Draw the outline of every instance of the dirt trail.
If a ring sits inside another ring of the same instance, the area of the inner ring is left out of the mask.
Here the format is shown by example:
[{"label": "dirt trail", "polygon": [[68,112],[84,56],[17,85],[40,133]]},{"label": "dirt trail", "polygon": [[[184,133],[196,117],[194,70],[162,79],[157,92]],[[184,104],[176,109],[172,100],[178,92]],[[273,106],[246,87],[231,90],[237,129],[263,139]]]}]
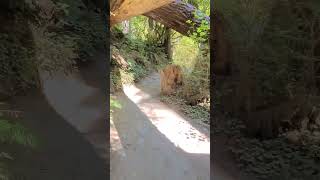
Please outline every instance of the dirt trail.
[{"label": "dirt trail", "polygon": [[84,136],[92,144],[99,155],[107,162],[108,160],[107,156],[108,152],[107,143],[107,130],[106,118],[108,114],[106,108],[106,71],[104,66],[105,64],[100,61],[105,61],[105,55],[101,54],[94,58],[91,62],[85,63],[79,65],[79,71],[73,73],[69,75],[66,75],[62,73],[57,73],[52,77],[48,73],[42,72],[41,76],[43,83],[43,92],[48,102],[55,110],[62,117]]},{"label": "dirt trail", "polygon": [[57,73],[51,76],[44,72],[40,73],[43,84],[43,88],[42,93],[37,91],[29,93],[25,96],[15,97],[10,103],[14,109],[23,111],[23,116],[20,122],[32,130],[43,142],[42,146],[35,152],[25,152],[21,149],[14,152],[16,160],[11,166],[16,179],[37,180],[90,180],[105,180],[108,175],[107,163],[108,163],[107,129],[105,120],[107,115],[106,106],[106,60],[104,52],[93,58],[92,62],[84,63],[79,66],[79,71],[68,75]]},{"label": "dirt trail", "polygon": [[122,105],[121,109],[115,112],[110,131],[111,135],[111,179],[114,180],[210,180],[210,149],[209,128],[180,115],[160,101],[159,96],[160,85],[159,78],[159,74],[154,73],[136,85],[132,85],[124,86],[124,93],[117,94],[117,98]]}]

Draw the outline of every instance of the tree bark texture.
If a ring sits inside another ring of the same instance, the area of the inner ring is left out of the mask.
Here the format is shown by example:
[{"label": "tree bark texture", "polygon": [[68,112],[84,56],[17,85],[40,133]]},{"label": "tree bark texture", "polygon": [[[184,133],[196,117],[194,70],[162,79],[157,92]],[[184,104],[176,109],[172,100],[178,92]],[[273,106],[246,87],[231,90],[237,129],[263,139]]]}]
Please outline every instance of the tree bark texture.
[{"label": "tree bark texture", "polygon": [[169,60],[172,60],[172,53],[171,38],[171,32],[170,28],[166,27],[165,34],[166,37],[165,38],[164,44],[166,52],[167,55]]},{"label": "tree bark texture", "polygon": [[123,21],[131,18],[132,17],[143,14],[161,7],[173,2],[175,0],[111,0],[110,3],[110,25],[112,26]]},{"label": "tree bark texture", "polygon": [[[185,3],[180,0],[175,0],[175,1],[169,4],[156,9],[149,12],[146,12],[144,15],[156,21],[161,23],[170,28],[175,30],[180,33],[184,35],[189,36],[188,32],[193,30],[194,28],[186,21],[191,20],[194,24],[195,22],[196,27],[200,25],[201,21],[195,18],[194,15],[195,12],[200,13],[202,13],[195,8],[195,7],[187,3]],[[210,23],[210,19],[207,15],[204,19],[209,23]]]}]

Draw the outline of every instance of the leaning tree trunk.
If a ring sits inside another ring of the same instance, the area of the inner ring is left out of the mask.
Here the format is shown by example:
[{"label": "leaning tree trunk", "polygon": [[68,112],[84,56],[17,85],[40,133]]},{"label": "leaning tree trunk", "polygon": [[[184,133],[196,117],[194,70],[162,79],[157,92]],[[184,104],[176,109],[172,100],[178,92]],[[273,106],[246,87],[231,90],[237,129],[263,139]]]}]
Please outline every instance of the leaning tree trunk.
[{"label": "leaning tree trunk", "polygon": [[230,75],[232,70],[231,67],[231,59],[232,57],[230,52],[231,52],[232,47],[226,36],[227,27],[226,26],[227,24],[221,13],[214,11],[212,14],[213,21],[214,23],[212,27],[212,34],[210,37],[211,44],[210,48],[213,53],[213,71],[215,75]]},{"label": "leaning tree trunk", "polygon": [[111,0],[110,3],[110,25],[112,26],[123,21],[131,18],[132,17],[143,14],[158,8],[173,2],[175,0]]},{"label": "leaning tree trunk", "polygon": [[[115,25],[115,24],[135,16],[142,14],[156,21],[161,23],[170,28],[186,36],[189,36],[189,31],[193,31],[195,27],[199,26],[202,20],[207,21],[210,25],[210,17],[205,16],[204,19],[198,19],[194,17],[194,12],[201,13],[195,7],[187,3],[185,3],[180,0],[137,0],[133,3],[129,0],[111,0],[110,5],[111,16],[110,19],[110,26]],[[221,15],[216,12],[213,12],[214,24],[212,32],[213,32],[210,36],[209,44],[210,42],[210,52],[213,52],[214,63],[212,68],[214,69],[214,74],[219,75],[229,75],[231,71],[230,68],[230,58],[229,54],[231,46],[230,45],[225,38],[224,29],[225,22],[221,22]],[[191,20],[194,25],[196,26],[192,26],[186,21]]]},{"label": "leaning tree trunk", "polygon": [[[144,15],[156,21],[161,23],[166,26],[177,31],[184,35],[189,36],[188,32],[195,28],[186,21],[191,20],[195,25],[195,27],[199,26],[203,19],[198,19],[194,17],[194,12],[202,13],[189,3],[185,3],[180,0],[137,0],[133,3],[129,0],[111,0],[110,5],[110,9],[111,13],[110,22],[111,26],[137,15]],[[205,15],[204,20],[210,23],[210,17],[206,16]]]},{"label": "leaning tree trunk", "polygon": [[[194,17],[194,12],[200,13],[202,13],[195,8],[195,7],[187,3],[185,3],[180,0],[175,0],[175,1],[169,4],[156,9],[146,13],[144,15],[155,20],[156,21],[161,23],[170,28],[175,30],[180,33],[184,35],[189,36],[188,32],[194,30],[194,27],[190,25],[187,21],[190,20],[194,23],[195,23],[195,27],[199,26],[202,20],[203,19],[198,19]],[[205,15],[204,20],[208,22],[208,24],[210,23],[210,19],[207,15],[206,17]]]}]

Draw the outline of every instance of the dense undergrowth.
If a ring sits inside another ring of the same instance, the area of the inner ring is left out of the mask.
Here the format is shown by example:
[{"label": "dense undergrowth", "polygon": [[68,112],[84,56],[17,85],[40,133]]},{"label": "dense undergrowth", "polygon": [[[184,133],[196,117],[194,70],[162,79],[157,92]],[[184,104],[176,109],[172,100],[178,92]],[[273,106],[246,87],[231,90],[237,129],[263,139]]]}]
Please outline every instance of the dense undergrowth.
[{"label": "dense undergrowth", "polygon": [[47,0],[45,4],[37,0],[30,1],[20,1],[14,6],[4,7],[1,11],[1,18],[4,25],[0,29],[1,33],[0,40],[1,44],[0,51],[1,55],[0,62],[1,67],[0,71],[1,93],[7,95],[11,95],[28,89],[34,87],[39,87],[40,84],[38,76],[38,70],[40,69],[52,72],[59,70],[69,72],[73,69],[77,60],[85,61],[93,55],[96,50],[104,46],[105,28],[102,20],[101,15],[79,8],[84,6],[81,0],[75,1],[62,0],[56,1]]},{"label": "dense undergrowth", "polygon": [[[76,63],[79,61],[88,61],[98,51],[105,46],[105,24],[100,14],[87,10],[85,6],[81,0],[59,0],[55,1],[51,0],[23,0],[15,1],[5,0],[0,3],[0,22],[1,20],[0,32],[0,100],[9,98],[20,93],[26,92],[32,88],[40,88],[41,84],[39,77],[39,70],[52,72],[61,71],[68,73],[76,69]],[[0,143],[1,147],[14,146],[13,149],[33,149],[39,147],[38,138],[32,132],[18,123],[19,119],[6,118],[0,115]],[[7,153],[4,149],[0,149],[0,179],[10,179],[11,175],[7,165],[12,161],[20,159],[15,159],[15,154],[11,154],[10,147]],[[11,111],[10,108],[5,108],[5,111]]]},{"label": "dense undergrowth", "polygon": [[[15,120],[10,118],[10,120],[4,116],[0,116],[0,143],[2,147],[15,146],[19,146],[19,148],[29,149],[33,150],[38,148],[39,146],[39,140],[30,130],[26,128],[22,125],[16,122],[12,122]],[[5,149],[1,148],[0,151],[0,179],[9,180],[12,175],[8,163],[15,160],[15,155],[10,152],[6,151]]]},{"label": "dense undergrowth", "polygon": [[[319,72],[317,68],[319,59],[318,38],[319,25],[319,2],[311,0],[303,1],[298,0],[278,1],[256,0],[252,1],[215,1],[217,9],[225,22],[222,24],[227,27],[224,35],[228,40],[231,47],[228,53],[232,54],[231,63],[233,71],[231,77],[218,79],[218,86],[215,90],[216,110],[225,112],[229,115],[213,117],[221,120],[214,123],[215,135],[223,135],[230,138],[230,150],[239,166],[242,170],[261,179],[282,179],[299,180],[320,179],[319,142],[320,137],[318,120],[319,88],[317,77]],[[264,136],[258,131],[269,130],[273,132],[273,136]],[[302,97],[303,101],[290,101],[298,98]],[[285,113],[285,116],[277,116],[277,112]],[[296,103],[295,108],[288,108]],[[287,103],[282,107],[280,103]]]},{"label": "dense undergrowth", "polygon": [[320,149],[319,145],[306,141],[302,144],[292,144],[284,134],[274,139],[267,140],[263,140],[246,136],[244,132],[245,130],[245,125],[240,121],[238,119],[228,116],[223,118],[225,122],[214,126],[214,130],[213,132],[215,137],[222,135],[227,136],[230,140],[228,144],[230,152],[232,153],[240,169],[244,172],[253,175],[259,179],[271,179],[278,180],[282,179],[289,180],[315,180],[320,178],[320,168],[319,164],[320,160]]},{"label": "dense undergrowth", "polygon": [[208,106],[204,105],[194,105],[192,106],[187,104],[187,101],[182,97],[177,96],[179,95],[171,95],[169,96],[163,96],[161,97],[161,101],[174,106],[174,108],[181,112],[188,117],[198,122],[208,124],[210,123],[210,110]]},{"label": "dense undergrowth", "polygon": [[[206,104],[206,106],[211,106],[209,105],[210,99],[209,85],[210,79],[210,54],[204,54],[199,47],[202,43],[195,40],[189,37],[185,37],[177,35],[175,35],[179,37],[172,37],[176,39],[173,43],[172,52],[173,50],[173,56],[172,63],[178,65],[183,68],[183,72],[184,82],[181,88],[177,93],[179,96],[185,100],[187,104],[192,105],[197,105]],[[207,44],[202,45],[207,47]]]},{"label": "dense undergrowth", "polygon": [[155,42],[151,43],[150,41],[156,41],[154,40],[150,40],[150,36],[147,31],[144,36],[137,36],[142,32],[138,31],[141,27],[137,26],[139,25],[134,26],[136,21],[140,22],[140,23],[146,20],[140,17],[136,17],[131,20],[133,31],[127,35],[122,32],[121,26],[117,26],[112,29],[111,34],[111,52],[112,54],[110,84],[111,82],[111,91],[117,91],[121,89],[123,84],[128,84],[133,83],[138,81],[152,71],[156,71],[165,65],[169,63],[169,61],[163,47]]}]

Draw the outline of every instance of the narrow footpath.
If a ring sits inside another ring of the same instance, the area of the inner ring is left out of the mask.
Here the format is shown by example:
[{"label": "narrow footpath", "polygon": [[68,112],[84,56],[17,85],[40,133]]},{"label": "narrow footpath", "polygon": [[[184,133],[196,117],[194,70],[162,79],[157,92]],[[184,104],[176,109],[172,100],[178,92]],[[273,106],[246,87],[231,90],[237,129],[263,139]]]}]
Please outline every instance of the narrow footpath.
[{"label": "narrow footpath", "polygon": [[160,78],[158,73],[154,73],[135,85],[128,85],[124,86],[124,93],[117,94],[117,99],[123,107],[114,113],[114,117],[111,123],[111,144],[112,148],[111,153],[111,180],[210,180],[210,149],[209,128],[183,116],[160,101]]},{"label": "narrow footpath", "polygon": [[108,137],[107,131],[106,118],[108,114],[106,108],[106,58],[103,52],[90,61],[79,65],[79,71],[66,76],[62,73],[56,73],[51,76],[44,72],[41,72],[42,88],[41,92],[37,91],[29,92],[26,96],[14,97],[10,103],[12,109],[18,110],[23,112],[22,117],[20,119],[21,123],[33,131],[40,139],[42,143],[39,149],[35,152],[26,152],[22,149],[13,153],[21,156],[16,157],[11,166],[16,179],[35,180],[104,180],[109,176],[107,166],[109,162],[107,155],[109,148],[106,141]]}]

